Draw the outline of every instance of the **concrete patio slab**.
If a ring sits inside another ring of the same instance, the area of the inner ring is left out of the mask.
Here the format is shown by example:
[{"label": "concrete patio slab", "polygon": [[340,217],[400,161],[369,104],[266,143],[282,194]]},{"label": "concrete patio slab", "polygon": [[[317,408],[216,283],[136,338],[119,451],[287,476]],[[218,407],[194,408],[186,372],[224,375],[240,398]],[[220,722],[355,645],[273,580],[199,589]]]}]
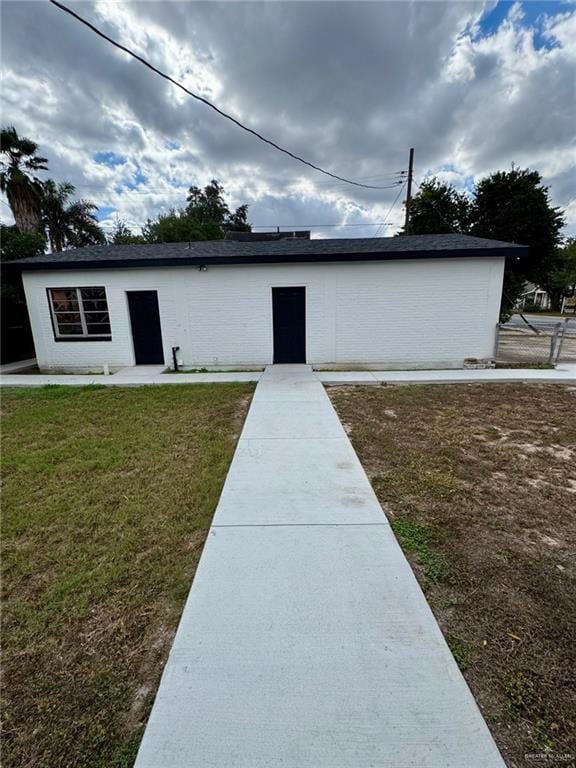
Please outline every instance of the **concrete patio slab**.
[{"label": "concrete patio slab", "polygon": [[264,371],[236,451],[135,764],[135,768],[493,768],[504,768],[504,763],[386,519],[325,392],[322,399],[307,399],[318,387],[302,387],[302,382],[318,383],[310,369],[299,367],[291,380],[289,367]]}]

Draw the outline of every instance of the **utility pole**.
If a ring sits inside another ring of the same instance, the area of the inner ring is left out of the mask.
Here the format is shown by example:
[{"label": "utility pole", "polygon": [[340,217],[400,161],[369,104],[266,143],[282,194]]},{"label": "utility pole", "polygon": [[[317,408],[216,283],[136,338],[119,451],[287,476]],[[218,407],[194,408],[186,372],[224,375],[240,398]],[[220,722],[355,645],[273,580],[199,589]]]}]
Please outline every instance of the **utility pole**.
[{"label": "utility pole", "polygon": [[405,208],[405,219],[404,234],[410,234],[410,216],[411,198],[413,174],[413,170],[414,148],[410,148],[408,172],[407,185]]}]

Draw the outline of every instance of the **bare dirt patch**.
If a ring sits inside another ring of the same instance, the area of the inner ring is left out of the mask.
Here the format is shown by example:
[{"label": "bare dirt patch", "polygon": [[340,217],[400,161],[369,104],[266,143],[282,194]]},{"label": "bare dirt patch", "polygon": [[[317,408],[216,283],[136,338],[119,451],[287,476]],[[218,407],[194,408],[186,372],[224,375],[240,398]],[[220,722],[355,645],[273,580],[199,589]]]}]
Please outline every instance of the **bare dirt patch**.
[{"label": "bare dirt patch", "polygon": [[328,391],[411,563],[454,654],[476,698],[509,768],[523,768],[537,764],[529,753],[545,753],[545,766],[564,766],[576,764],[576,496],[576,398],[573,388],[554,385],[501,384],[385,387],[334,387]]}]

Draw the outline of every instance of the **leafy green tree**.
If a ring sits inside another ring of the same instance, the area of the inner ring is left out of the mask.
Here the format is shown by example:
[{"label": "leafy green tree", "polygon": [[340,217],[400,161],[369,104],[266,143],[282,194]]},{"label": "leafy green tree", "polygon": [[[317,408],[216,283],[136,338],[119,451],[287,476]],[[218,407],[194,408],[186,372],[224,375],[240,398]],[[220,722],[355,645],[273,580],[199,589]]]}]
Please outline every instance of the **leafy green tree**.
[{"label": "leafy green tree", "polygon": [[453,186],[432,178],[422,183],[417,194],[411,200],[409,234],[442,234],[454,232],[466,233],[470,225],[471,202],[466,195],[457,191]]},{"label": "leafy green tree", "polygon": [[42,205],[42,218],[48,237],[52,251],[57,252],[61,251],[68,247],[80,247],[97,244],[102,244],[106,242],[105,236],[98,223],[95,213],[98,209],[94,203],[83,199],[70,202],[70,197],[75,193],[75,186],[68,182],[57,183],[49,179],[43,186]]},{"label": "leafy green tree", "polygon": [[166,214],[162,214],[153,220],[148,220],[142,231],[144,241],[148,243],[164,243],[219,239],[223,238],[223,233],[220,227],[215,223],[210,222],[203,224],[194,219],[184,210],[180,211],[173,210]]},{"label": "leafy green tree", "polygon": [[543,186],[540,174],[536,170],[513,168],[509,171],[499,171],[483,179],[477,184],[472,213],[472,234],[479,236],[530,246],[526,257],[509,259],[506,264],[502,310],[503,314],[509,313],[521,294],[523,285],[527,280],[541,285],[561,241],[561,230],[564,225],[563,212],[551,205],[547,186]]},{"label": "leafy green tree", "polygon": [[556,311],[560,311],[563,297],[573,296],[576,288],[576,238],[569,238],[563,246],[555,250],[550,258],[546,260],[539,270],[540,274],[538,285],[548,293],[551,303],[551,308]]},{"label": "leafy green tree", "polygon": [[0,225],[0,258],[2,262],[12,261],[12,260],[37,256],[43,253],[45,249],[45,241],[43,236],[38,232],[20,232],[16,226],[8,226]]},{"label": "leafy green tree", "polygon": [[[0,294],[1,313],[0,318],[2,363],[34,356],[34,348],[24,293],[20,274],[6,270],[2,275]],[[38,256],[45,251],[45,238],[38,232],[20,232],[16,226],[0,226],[0,258],[3,263],[17,259]]]},{"label": "leafy green tree", "polygon": [[248,214],[248,205],[245,204],[238,207],[235,212],[231,212],[223,226],[226,231],[236,231],[251,232],[251,226],[248,222],[247,218]]},{"label": "leafy green tree", "polygon": [[41,208],[42,184],[35,174],[38,170],[47,170],[47,159],[37,155],[38,144],[19,135],[13,126],[2,128],[0,132],[0,190],[6,194],[16,225],[21,232],[38,232],[41,228]]},{"label": "leafy green tree", "polygon": [[186,213],[190,218],[203,225],[212,224],[219,226],[224,230],[245,231],[252,231],[247,219],[248,206],[244,205],[231,212],[224,198],[224,188],[217,180],[213,180],[203,189],[196,186],[191,186],[188,193]]},{"label": "leafy green tree", "polygon": [[145,238],[141,235],[134,234],[123,220],[118,220],[115,225],[115,227],[109,238],[109,244],[114,245],[119,245],[142,244],[146,242]]},{"label": "leafy green tree", "polygon": [[119,221],[108,242],[112,244],[163,243],[197,241],[221,239],[227,230],[251,231],[247,220],[248,206],[244,204],[231,212],[224,198],[224,189],[215,179],[203,189],[194,186],[189,189],[186,209],[174,209],[153,219],[148,219],[142,230],[142,235],[135,235],[124,222]]}]

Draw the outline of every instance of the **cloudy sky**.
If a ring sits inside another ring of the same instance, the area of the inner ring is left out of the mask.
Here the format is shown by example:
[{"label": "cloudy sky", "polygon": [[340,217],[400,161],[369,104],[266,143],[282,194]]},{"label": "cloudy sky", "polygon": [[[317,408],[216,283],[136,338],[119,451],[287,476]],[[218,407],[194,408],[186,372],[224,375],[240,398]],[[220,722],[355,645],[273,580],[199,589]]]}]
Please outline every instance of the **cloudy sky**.
[{"label": "cloudy sky", "polygon": [[[97,202],[104,228],[110,229],[119,217],[135,230],[150,216],[184,204],[187,187],[217,178],[225,185],[232,206],[248,202],[253,225],[285,226],[331,224],[348,226],[314,228],[315,237],[392,235],[401,223],[403,190],[397,183],[411,145],[416,148],[415,177],[419,181],[435,173],[469,192],[479,177],[512,164],[538,169],[551,189],[552,201],[566,210],[569,233],[576,234],[576,5],[572,2],[420,2],[76,2],[68,4],[107,33],[143,55],[162,70],[276,142],[339,175],[390,189],[364,190],[333,181],[272,150],[114,48],[48,2],[2,2],[2,123],[37,141],[55,179],[72,181],[80,194]],[[4,199],[0,212],[3,223],[12,221]]]}]

